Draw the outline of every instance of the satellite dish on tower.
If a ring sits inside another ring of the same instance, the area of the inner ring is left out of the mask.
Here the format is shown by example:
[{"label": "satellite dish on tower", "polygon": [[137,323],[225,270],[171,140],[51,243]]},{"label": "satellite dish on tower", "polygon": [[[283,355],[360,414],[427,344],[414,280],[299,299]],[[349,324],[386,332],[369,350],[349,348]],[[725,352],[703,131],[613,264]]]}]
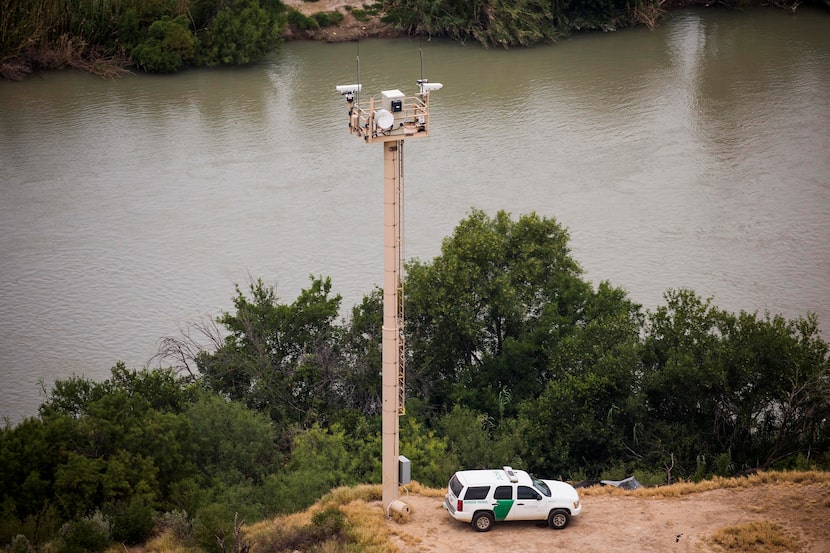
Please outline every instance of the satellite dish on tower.
[{"label": "satellite dish on tower", "polygon": [[376,125],[383,130],[387,130],[391,129],[394,123],[394,115],[389,111],[385,109],[380,109],[375,112],[375,117]]}]

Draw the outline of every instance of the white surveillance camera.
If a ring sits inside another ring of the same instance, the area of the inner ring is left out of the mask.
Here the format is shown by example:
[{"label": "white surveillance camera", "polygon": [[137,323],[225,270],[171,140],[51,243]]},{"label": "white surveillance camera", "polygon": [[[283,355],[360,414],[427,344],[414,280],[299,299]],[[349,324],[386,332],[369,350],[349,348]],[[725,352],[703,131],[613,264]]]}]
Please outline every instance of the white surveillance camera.
[{"label": "white surveillance camera", "polygon": [[342,95],[352,95],[356,92],[361,91],[363,85],[359,84],[351,84],[349,85],[337,85],[336,90]]},{"label": "white surveillance camera", "polygon": [[441,83],[431,83],[426,79],[418,79],[417,82],[420,88],[420,94],[422,95],[432,91],[440,90],[444,85]]}]

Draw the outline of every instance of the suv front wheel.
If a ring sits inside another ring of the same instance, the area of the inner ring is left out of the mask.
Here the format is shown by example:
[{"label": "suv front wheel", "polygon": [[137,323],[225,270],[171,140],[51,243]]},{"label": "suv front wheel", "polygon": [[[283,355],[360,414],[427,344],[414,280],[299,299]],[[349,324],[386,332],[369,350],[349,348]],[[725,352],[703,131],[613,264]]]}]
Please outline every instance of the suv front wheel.
[{"label": "suv front wheel", "polygon": [[494,521],[494,516],[488,512],[482,511],[475,514],[472,520],[472,526],[479,532],[484,532],[488,531],[492,528]]},{"label": "suv front wheel", "polygon": [[564,529],[568,525],[570,517],[569,513],[563,509],[557,509],[550,512],[548,519],[548,523],[551,528],[558,530]]}]

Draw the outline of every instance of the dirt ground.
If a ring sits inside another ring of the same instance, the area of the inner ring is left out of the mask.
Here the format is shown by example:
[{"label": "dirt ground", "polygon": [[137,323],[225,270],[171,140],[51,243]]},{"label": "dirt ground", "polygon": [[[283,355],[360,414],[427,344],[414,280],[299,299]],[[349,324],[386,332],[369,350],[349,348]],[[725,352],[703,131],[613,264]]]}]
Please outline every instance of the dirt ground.
[{"label": "dirt ground", "polygon": [[[478,533],[468,524],[454,521],[442,507],[443,499],[418,495],[402,497],[411,507],[410,519],[406,523],[387,522],[401,553],[502,553],[506,552],[539,553],[543,552],[574,553],[612,552],[619,553],[718,553],[725,551],[711,541],[711,537],[717,530],[756,521],[774,523],[788,533],[796,548],[785,550],[791,553],[830,553],[830,488],[819,484],[771,484],[744,489],[722,489],[691,494],[675,498],[653,498],[624,494],[581,495],[583,510],[564,530],[556,531],[536,523],[513,522],[497,523],[490,532]],[[730,552],[757,550],[753,547]],[[767,549],[763,551],[785,551],[781,549]]]}]

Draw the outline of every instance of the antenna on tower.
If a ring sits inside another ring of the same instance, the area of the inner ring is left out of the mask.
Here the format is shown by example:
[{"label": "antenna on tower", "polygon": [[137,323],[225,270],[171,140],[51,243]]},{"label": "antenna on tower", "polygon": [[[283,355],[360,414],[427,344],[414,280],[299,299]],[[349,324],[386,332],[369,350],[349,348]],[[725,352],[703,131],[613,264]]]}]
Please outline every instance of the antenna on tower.
[{"label": "antenna on tower", "polygon": [[356,58],[356,65],[357,77],[358,91],[357,98],[359,104],[359,92],[361,87],[360,86],[360,69],[359,46],[359,41],[358,39],[356,46],[357,51]]},{"label": "antenna on tower", "polygon": [[421,73],[421,78],[416,81],[419,86],[420,96],[424,97],[426,95],[431,91],[437,90],[441,89],[443,85],[440,83],[430,83],[428,79],[424,78],[423,67],[423,52],[421,47],[419,46],[420,61]]},{"label": "antenna on tower", "polygon": [[362,87],[360,83],[360,71],[359,48],[359,41],[357,47],[358,52],[356,56],[357,76],[357,80],[356,84],[346,85],[337,85],[336,88],[337,92],[344,96],[350,105],[357,99],[359,105],[359,93]]},{"label": "antenna on tower", "polygon": [[419,46],[420,66],[420,80],[424,80],[423,61],[423,52],[419,42]]}]

